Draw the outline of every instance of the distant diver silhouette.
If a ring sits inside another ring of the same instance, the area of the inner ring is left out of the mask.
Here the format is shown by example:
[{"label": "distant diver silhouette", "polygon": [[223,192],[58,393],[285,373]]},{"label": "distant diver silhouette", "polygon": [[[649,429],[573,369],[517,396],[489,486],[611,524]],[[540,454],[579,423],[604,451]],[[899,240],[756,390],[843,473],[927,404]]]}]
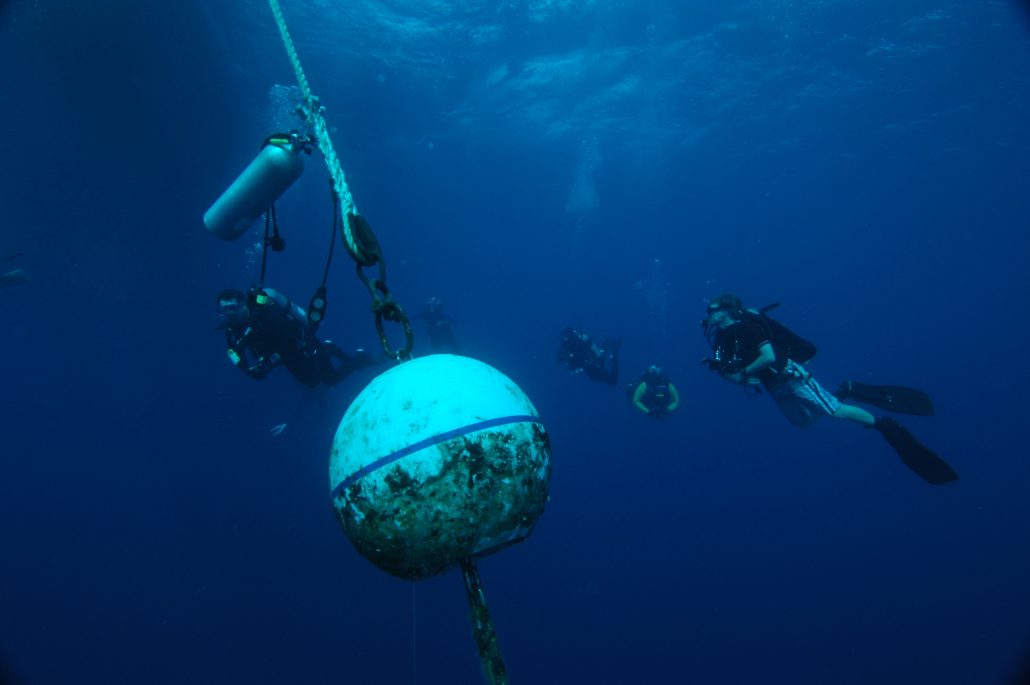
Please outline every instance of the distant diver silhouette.
[{"label": "distant diver silhouette", "polygon": [[[6,272],[0,273],[0,287],[12,286],[29,280],[29,273],[22,269],[17,268]],[[22,256],[23,252],[18,252],[0,259],[0,263],[10,261]]]}]

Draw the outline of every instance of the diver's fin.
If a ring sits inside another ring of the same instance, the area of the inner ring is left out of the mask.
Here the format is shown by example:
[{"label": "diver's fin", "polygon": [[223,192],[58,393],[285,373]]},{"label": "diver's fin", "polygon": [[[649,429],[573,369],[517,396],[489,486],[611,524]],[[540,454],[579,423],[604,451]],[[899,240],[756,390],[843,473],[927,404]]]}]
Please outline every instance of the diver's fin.
[{"label": "diver's fin", "polygon": [[934,407],[931,399],[928,394],[920,390],[901,386],[877,385],[872,385],[849,381],[842,384],[835,394],[841,400],[853,400],[863,403],[873,405],[885,410],[897,413],[921,416],[932,416],[934,412]]},{"label": "diver's fin", "polygon": [[878,430],[908,468],[928,483],[934,485],[942,485],[958,480],[959,476],[945,461],[918,441],[911,433],[891,417],[878,417],[873,427]]}]

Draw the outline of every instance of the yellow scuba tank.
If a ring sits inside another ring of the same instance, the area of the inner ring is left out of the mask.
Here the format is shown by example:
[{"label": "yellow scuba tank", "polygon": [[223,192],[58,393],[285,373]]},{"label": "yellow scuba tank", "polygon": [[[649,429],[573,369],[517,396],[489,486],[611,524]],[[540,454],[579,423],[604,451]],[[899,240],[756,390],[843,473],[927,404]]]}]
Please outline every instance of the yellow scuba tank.
[{"label": "yellow scuba tank", "polygon": [[266,140],[259,154],[203,215],[206,228],[217,237],[227,241],[236,240],[246,232],[257,220],[294,182],[302,173],[304,164],[301,152],[309,151],[307,138],[294,134],[274,134]]}]

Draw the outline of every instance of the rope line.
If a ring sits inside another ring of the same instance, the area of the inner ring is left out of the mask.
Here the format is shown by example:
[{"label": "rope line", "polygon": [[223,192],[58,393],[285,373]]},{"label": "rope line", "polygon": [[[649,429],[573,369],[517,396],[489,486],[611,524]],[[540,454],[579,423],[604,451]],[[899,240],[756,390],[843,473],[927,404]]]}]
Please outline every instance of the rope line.
[{"label": "rope line", "polygon": [[350,224],[350,216],[358,213],[349,189],[343,169],[333,146],[324,114],[324,110],[317,97],[313,95],[291,37],[278,0],[268,0],[277,24],[290,62],[292,66],[305,103],[303,109],[305,119],[313,129],[317,145],[325,160],[336,194],[340,198],[343,221],[343,230],[344,238],[353,253],[361,254],[361,250],[353,236]]},{"label": "rope line", "polygon": [[[349,254],[356,263],[358,277],[368,287],[372,300],[372,311],[375,315],[376,329],[385,354],[398,361],[410,360],[413,336],[408,318],[399,304],[393,301],[385,282],[385,263],[377,241],[366,221],[358,214],[341,165],[332,144],[324,114],[325,110],[311,90],[292,40],[278,0],[268,0],[303,97],[304,102],[299,109],[313,132],[313,137],[325,161],[332,180],[334,192],[339,201],[339,211],[342,215],[341,234]],[[403,326],[405,346],[397,350],[393,349],[383,328],[383,319]],[[369,267],[379,264],[379,278],[369,279],[362,271],[362,267]]]}]

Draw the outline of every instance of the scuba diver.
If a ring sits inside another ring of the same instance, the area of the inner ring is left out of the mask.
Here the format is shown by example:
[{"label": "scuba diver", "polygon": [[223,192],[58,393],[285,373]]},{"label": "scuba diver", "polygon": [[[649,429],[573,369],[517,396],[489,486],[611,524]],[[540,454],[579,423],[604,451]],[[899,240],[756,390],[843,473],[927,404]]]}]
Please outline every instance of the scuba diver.
[{"label": "scuba diver", "polygon": [[309,323],[306,311],[272,288],[254,287],[247,293],[233,289],[221,291],[216,299],[222,321],[219,327],[225,329],[229,360],[253,379],[262,379],[276,366],[282,365],[303,385],[313,388],[321,384],[335,386],[351,373],[374,363],[369,352],[359,349],[353,357],[345,353],[334,343],[320,340]]},{"label": "scuba diver", "polygon": [[612,340],[606,339],[601,347],[594,343],[588,335],[570,327],[566,327],[560,334],[560,342],[557,357],[557,362],[566,366],[572,374],[585,373],[590,379],[614,386],[618,379],[618,355],[621,339]]},{"label": "scuba diver", "polygon": [[[826,391],[803,366],[816,354],[816,347],[765,314],[775,304],[758,311],[745,308],[739,297],[724,293],[710,302],[702,325],[714,356],[704,361],[723,378],[751,389],[757,394],[761,385],[769,392],[781,411],[791,423],[805,429],[821,416],[845,419],[879,431],[907,467],[930,484],[938,485],[958,480],[958,475],[946,462],[922,444],[906,429],[892,417],[876,417],[861,407],[841,403],[840,398]],[[842,396],[895,412],[927,416],[934,412],[928,396],[921,391],[897,386],[871,386],[852,382],[842,385]]]},{"label": "scuba diver", "polygon": [[[17,268],[6,272],[0,273],[0,287],[13,286],[24,282],[29,279],[28,273],[24,269]],[[0,263],[11,261],[21,256],[24,253],[19,252],[0,259]]]},{"label": "scuba diver", "polygon": [[429,336],[433,352],[449,352],[455,354],[460,354],[460,350],[453,334],[453,329],[455,322],[448,314],[443,311],[443,304],[441,299],[436,297],[430,297],[425,304],[421,313],[411,317],[411,320],[421,319],[425,321],[426,330]]},{"label": "scuba diver", "polygon": [[654,418],[664,418],[677,409],[680,403],[679,393],[662,369],[656,365],[651,365],[645,373],[641,375],[637,382],[629,384],[627,388],[627,396],[632,405],[642,412]]}]

